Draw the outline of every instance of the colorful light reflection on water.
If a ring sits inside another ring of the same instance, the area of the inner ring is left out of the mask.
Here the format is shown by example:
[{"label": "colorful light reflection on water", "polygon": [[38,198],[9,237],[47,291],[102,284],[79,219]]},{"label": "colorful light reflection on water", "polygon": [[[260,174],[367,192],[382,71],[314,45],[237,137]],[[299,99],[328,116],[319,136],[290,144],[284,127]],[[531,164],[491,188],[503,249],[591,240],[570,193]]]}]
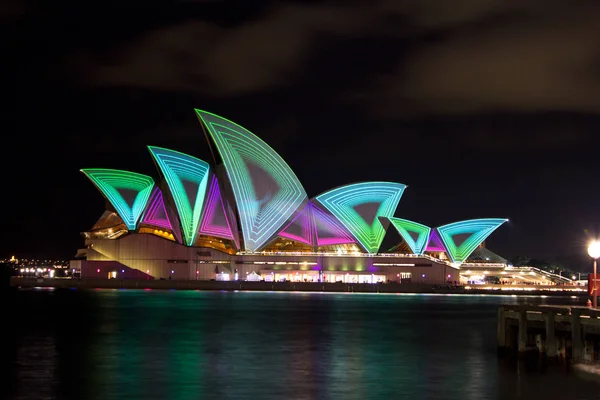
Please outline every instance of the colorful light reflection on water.
[{"label": "colorful light reflection on water", "polygon": [[596,399],[600,384],[560,370],[527,373],[501,365],[496,358],[496,311],[500,304],[524,302],[578,304],[585,300],[569,297],[435,295],[359,294],[171,291],[143,290],[16,291],[11,294],[12,346],[7,357],[9,384],[1,388],[9,398],[62,399],[309,399],[526,399],[568,398],[574,392],[582,399]]}]

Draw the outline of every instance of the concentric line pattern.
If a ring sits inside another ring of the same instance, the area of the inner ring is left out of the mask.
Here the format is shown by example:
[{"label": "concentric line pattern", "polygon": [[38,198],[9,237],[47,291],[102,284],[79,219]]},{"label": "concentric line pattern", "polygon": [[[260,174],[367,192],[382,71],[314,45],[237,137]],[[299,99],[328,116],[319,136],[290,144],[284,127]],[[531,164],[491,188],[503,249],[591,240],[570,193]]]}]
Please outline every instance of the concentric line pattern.
[{"label": "concentric line pattern", "polygon": [[[507,219],[491,218],[487,219],[476,219],[456,222],[439,227],[437,229],[444,244],[453,262],[458,263],[463,263],[476,248],[495,230],[501,225],[507,221]],[[471,234],[458,246],[456,245],[454,237],[460,234]]]},{"label": "concentric line pattern", "polygon": [[[391,217],[395,211],[405,188],[404,184],[389,182],[365,182],[340,187],[324,193],[315,198],[338,219],[350,232],[368,253],[375,253],[379,248],[385,234],[385,229],[377,217]],[[374,215],[361,215],[355,208],[370,203],[377,203],[378,207]]]},{"label": "concentric line pattern", "polygon": [[212,139],[223,161],[232,189],[240,221],[246,251],[257,251],[279,232],[292,215],[303,205],[307,197],[306,192],[292,170],[274,150],[254,134],[234,122],[204,111],[195,110],[199,119]]},{"label": "concentric line pattern", "polygon": [[167,212],[164,204],[163,197],[161,190],[156,186],[150,197],[147,208],[142,218],[142,222],[146,224],[164,228],[166,229],[173,230],[171,222],[169,220]]},{"label": "concentric line pattern", "polygon": [[[129,230],[135,230],[137,227],[137,223],[145,207],[154,186],[154,180],[149,176],[137,173],[127,171],[111,169],[92,169],[80,169],[95,185],[110,202],[113,206]],[[122,195],[127,191],[132,192],[135,197],[128,202]]]},{"label": "concentric line pattern", "polygon": [[[431,228],[425,225],[412,221],[394,217],[388,217],[389,220],[413,252],[415,254],[423,254],[426,245],[429,239]],[[411,232],[416,234],[417,236],[416,240],[412,237]]]},{"label": "concentric line pattern", "polygon": [[447,252],[447,249],[446,249],[444,244],[439,236],[439,234],[436,229],[432,229],[430,233],[428,243],[426,247],[425,251],[436,252]]},{"label": "concentric line pattern", "polygon": [[[279,234],[279,236],[314,246],[315,244],[315,228],[312,216],[311,203],[307,203],[303,211],[296,216]],[[293,228],[300,229],[300,232],[294,231]]]},{"label": "concentric line pattern", "polygon": [[[233,240],[232,230],[224,208],[216,176],[213,175],[208,192],[207,199],[204,209],[204,215],[202,216],[199,233],[227,239]],[[215,217],[218,211],[222,213],[225,224],[219,224],[215,222]]]},{"label": "concentric line pattern", "polygon": [[315,228],[316,242],[317,246],[328,246],[342,244],[347,244],[356,243],[356,240],[336,218],[330,215],[316,206],[312,202],[310,203]]},{"label": "concentric line pattern", "polygon": [[[185,241],[188,246],[192,246],[195,242],[198,232],[198,228],[202,212],[209,174],[209,165],[204,161],[189,155],[172,150],[151,146],[147,146],[167,183],[177,209]],[[188,190],[192,191],[188,194]],[[196,190],[195,193],[191,190]]]}]

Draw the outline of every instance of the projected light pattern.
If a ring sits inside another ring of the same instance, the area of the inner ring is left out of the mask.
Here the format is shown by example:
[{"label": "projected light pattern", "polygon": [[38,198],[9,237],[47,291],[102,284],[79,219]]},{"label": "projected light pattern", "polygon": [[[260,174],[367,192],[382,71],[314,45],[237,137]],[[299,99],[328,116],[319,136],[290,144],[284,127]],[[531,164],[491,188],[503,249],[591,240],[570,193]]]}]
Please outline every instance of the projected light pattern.
[{"label": "projected light pattern", "polygon": [[317,246],[325,246],[356,243],[356,241],[349,232],[347,232],[343,225],[332,216],[310,203],[312,212],[313,219],[315,226],[316,242]]},{"label": "projected light pattern", "polygon": [[305,207],[303,211],[294,218],[291,223],[286,226],[279,234],[279,236],[314,246],[315,244],[315,228],[312,216],[312,206],[309,202]]},{"label": "projected light pattern", "polygon": [[156,187],[152,193],[148,202],[148,206],[142,220],[143,223],[171,230],[173,230],[172,225],[169,220],[166,209],[164,204],[163,197],[162,193],[158,187]]},{"label": "projected light pattern", "polygon": [[[149,176],[137,173],[127,171],[111,169],[98,169],[95,168],[91,169],[80,169],[95,185],[110,202],[117,212],[129,230],[135,230],[141,214],[145,208],[150,195],[154,186],[154,180]],[[127,199],[123,196],[129,193],[131,198]]]},{"label": "projected light pattern", "polygon": [[[444,244],[453,262],[458,263],[464,262],[473,251],[495,230],[501,225],[507,221],[507,219],[491,218],[487,219],[476,219],[457,222],[439,227],[437,229]],[[469,235],[458,247],[455,242],[454,236],[467,234]]]},{"label": "projected light pattern", "polygon": [[432,229],[429,236],[429,240],[427,245],[425,251],[434,252],[447,252],[447,251],[436,229]]},{"label": "projected light pattern", "polygon": [[[389,182],[365,182],[340,187],[324,193],[315,198],[340,221],[356,239],[368,253],[375,253],[379,248],[385,234],[385,229],[377,217],[391,217],[395,211],[405,188],[404,184]],[[370,215],[357,211],[357,207],[374,203],[378,208]]]},{"label": "projected light pattern", "polygon": [[197,116],[214,143],[222,159],[230,181],[239,217],[246,251],[257,251],[280,231],[283,226],[304,203],[307,197],[304,189],[292,170],[276,152],[262,140],[238,124],[213,114],[200,110],[196,110]]},{"label": "projected light pattern", "polygon": [[[200,229],[199,233],[232,240],[233,238],[231,227],[224,208],[216,176],[213,176],[211,182],[208,192],[204,214],[201,221]],[[215,221],[217,213],[222,214],[223,223],[219,224]]]},{"label": "projected light pattern", "polygon": [[177,209],[185,241],[188,246],[192,246],[195,242],[198,232],[198,227],[202,213],[202,209],[206,191],[209,174],[209,166],[206,162],[189,155],[172,150],[151,146],[147,146],[151,153],[167,183]]},{"label": "projected light pattern", "polygon": [[[394,217],[390,217],[389,220],[413,252],[415,254],[423,254],[426,245],[429,239],[431,228],[425,225],[412,221]],[[411,232],[417,235],[416,240],[411,233]]]}]

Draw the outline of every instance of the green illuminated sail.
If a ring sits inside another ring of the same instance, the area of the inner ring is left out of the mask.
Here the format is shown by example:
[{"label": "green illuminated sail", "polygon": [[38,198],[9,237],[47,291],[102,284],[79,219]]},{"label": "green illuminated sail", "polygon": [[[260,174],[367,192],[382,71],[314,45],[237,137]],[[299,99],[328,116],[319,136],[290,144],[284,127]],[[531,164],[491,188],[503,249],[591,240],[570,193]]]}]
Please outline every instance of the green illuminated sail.
[{"label": "green illuminated sail", "polygon": [[413,252],[415,254],[423,254],[430,235],[431,228],[425,225],[416,222],[394,217],[390,217],[389,220]]},{"label": "green illuminated sail", "polygon": [[196,110],[197,115],[207,134],[212,140],[222,160],[230,182],[241,225],[245,251],[256,251],[265,245],[281,231],[284,225],[294,213],[304,205],[307,198],[306,192],[292,170],[278,154],[267,144],[248,130],[233,122],[206,111]]},{"label": "green illuminated sail", "polygon": [[101,169],[93,168],[81,170],[95,185],[109,201],[115,209],[129,230],[135,230],[140,217],[146,205],[155,183],[151,177],[141,174],[127,171],[111,169]]},{"label": "green illuminated sail", "polygon": [[385,230],[378,217],[391,217],[395,212],[406,185],[392,182],[365,182],[345,186],[334,189],[317,196],[316,200],[320,203],[339,220],[369,254],[377,252],[385,235]]},{"label": "green illuminated sail", "polygon": [[[469,256],[491,233],[508,220],[506,219],[491,218],[487,219],[476,219],[456,222],[436,228],[453,262],[458,263],[464,262]],[[459,244],[457,244],[457,235],[463,236],[464,240]]]}]

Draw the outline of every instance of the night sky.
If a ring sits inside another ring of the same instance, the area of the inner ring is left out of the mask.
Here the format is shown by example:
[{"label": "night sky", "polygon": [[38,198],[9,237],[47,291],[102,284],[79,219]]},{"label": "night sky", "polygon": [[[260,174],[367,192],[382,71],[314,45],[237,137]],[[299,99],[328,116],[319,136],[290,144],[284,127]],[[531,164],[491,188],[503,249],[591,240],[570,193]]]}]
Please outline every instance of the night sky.
[{"label": "night sky", "polygon": [[0,258],[13,255],[71,259],[84,242],[79,233],[90,228],[105,210],[103,197],[79,169],[97,167],[124,169],[158,176],[146,145],[164,146],[210,161],[208,148],[193,109],[199,108],[230,118],[265,140],[289,163],[311,197],[336,186],[367,180],[397,181],[408,185],[395,215],[433,226],[480,217],[505,217],[511,219],[487,240],[488,248],[507,258],[523,255],[550,260],[568,261],[575,270],[589,268],[584,245],[600,226],[600,1],[528,0],[375,0],[304,2],[158,0],[101,2],[94,9],[91,2],[4,0],[0,6],[3,72],[0,79],[6,100],[1,110],[2,126],[3,215]]}]

